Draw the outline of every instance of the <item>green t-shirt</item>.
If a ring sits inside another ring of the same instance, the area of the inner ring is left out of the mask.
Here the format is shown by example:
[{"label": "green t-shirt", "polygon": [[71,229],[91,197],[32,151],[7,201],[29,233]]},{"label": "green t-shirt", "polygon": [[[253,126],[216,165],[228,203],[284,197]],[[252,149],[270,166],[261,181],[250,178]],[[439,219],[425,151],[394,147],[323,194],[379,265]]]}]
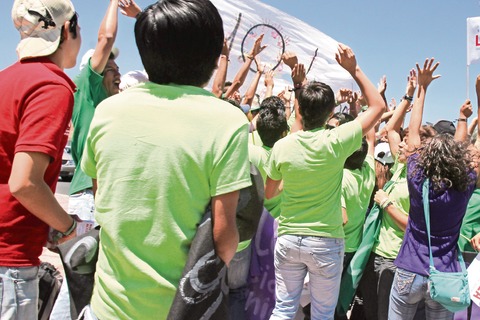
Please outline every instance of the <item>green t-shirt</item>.
[{"label": "green t-shirt", "polygon": [[320,128],[309,131],[298,131],[279,140],[272,149],[271,154],[265,169],[269,177],[275,180],[283,180],[283,191],[281,195],[281,212],[279,218],[278,235],[291,234],[343,238],[344,236],[341,208],[341,193],[344,162],[346,158],[361,146],[362,132],[360,123],[355,120],[331,130]]},{"label": "green t-shirt", "polygon": [[[388,213],[384,213],[381,223],[378,241],[374,246],[373,252],[383,257],[390,259],[395,259],[403,242],[404,232],[395,222]],[[398,162],[397,158],[392,169],[393,174],[392,179],[393,183],[386,191],[389,195],[390,200],[392,200],[397,208],[402,211],[405,215],[408,215],[410,204],[409,193],[407,183],[407,179],[406,164]]]},{"label": "green t-shirt", "polygon": [[352,170],[346,169],[343,170],[342,192],[342,207],[347,209],[348,222],[344,225],[345,239],[345,252],[355,252],[358,248],[362,240],[363,227],[366,215],[366,213],[375,184],[375,174],[374,159],[372,155],[367,155],[361,169]]},{"label": "green t-shirt", "polygon": [[103,76],[91,69],[90,59],[88,63],[82,70],[75,80],[77,87],[74,97],[74,107],[72,116],[73,132],[71,147],[73,159],[76,165],[75,173],[72,179],[70,186],[69,193],[73,194],[88,188],[92,188],[92,179],[85,174],[80,167],[84,149],[85,142],[93,115],[98,104],[107,98],[107,93],[103,85]]},{"label": "green t-shirt", "polygon": [[251,185],[248,157],[248,124],[244,115],[240,110],[217,98],[204,89],[190,86],[161,85],[148,82],[128,89],[105,100],[98,106],[91,124],[82,161],[82,168],[87,175],[97,179],[98,187],[96,195],[96,220],[101,225],[100,246],[91,305],[99,319],[166,319],[187,258],[189,248],[199,223],[212,197],[242,189]]},{"label": "green t-shirt", "polygon": [[[257,146],[249,143],[249,159],[251,163],[257,167],[262,176],[265,185],[267,175],[265,171],[265,166],[268,160],[268,158],[271,152],[271,148],[264,146]],[[264,199],[264,206],[274,218],[278,217],[280,213],[280,208],[281,194],[275,197],[270,199]]]},{"label": "green t-shirt", "polygon": [[471,242],[464,238],[466,237],[470,239],[479,233],[480,233],[480,189],[475,189],[468,203],[465,216],[464,216],[461,228],[460,236],[458,242],[462,252],[475,252],[470,243]]}]

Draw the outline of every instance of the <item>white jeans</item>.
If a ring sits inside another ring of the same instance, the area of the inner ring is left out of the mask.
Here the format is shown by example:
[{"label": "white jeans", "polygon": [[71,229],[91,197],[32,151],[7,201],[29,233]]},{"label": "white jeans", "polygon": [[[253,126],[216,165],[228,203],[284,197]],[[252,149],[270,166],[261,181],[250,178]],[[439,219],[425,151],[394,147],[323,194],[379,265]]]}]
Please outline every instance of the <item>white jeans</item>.
[{"label": "white jeans", "polygon": [[34,266],[32,267],[0,267],[0,319],[17,320],[36,320],[38,316],[39,281],[38,276],[39,266]]},{"label": "white jeans", "polygon": [[311,319],[333,319],[338,298],[343,264],[344,248],[344,240],[337,238],[316,237],[312,236],[284,235],[278,237],[275,248],[276,304],[270,319],[294,319],[298,308],[305,277],[308,272],[311,298]]}]

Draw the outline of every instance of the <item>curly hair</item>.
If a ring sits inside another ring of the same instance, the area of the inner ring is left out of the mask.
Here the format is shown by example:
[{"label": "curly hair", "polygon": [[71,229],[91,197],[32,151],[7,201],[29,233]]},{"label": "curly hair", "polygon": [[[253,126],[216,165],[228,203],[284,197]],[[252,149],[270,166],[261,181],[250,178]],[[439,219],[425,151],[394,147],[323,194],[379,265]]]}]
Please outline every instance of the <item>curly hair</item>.
[{"label": "curly hair", "polygon": [[455,141],[453,136],[449,134],[444,133],[436,135],[420,149],[418,150],[419,156],[416,169],[421,171],[427,177],[431,180],[433,188],[436,192],[446,189],[451,188],[462,192],[466,190],[469,185],[474,182],[469,173],[473,168],[471,163],[472,159],[468,148],[468,144],[457,141]]}]

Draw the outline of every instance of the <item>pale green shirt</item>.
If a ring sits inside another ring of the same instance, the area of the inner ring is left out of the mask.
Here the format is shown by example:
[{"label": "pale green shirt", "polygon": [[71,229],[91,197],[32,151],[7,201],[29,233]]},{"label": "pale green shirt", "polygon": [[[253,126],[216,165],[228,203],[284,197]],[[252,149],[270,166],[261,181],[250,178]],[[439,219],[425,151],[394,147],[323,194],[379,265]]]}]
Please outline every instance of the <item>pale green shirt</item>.
[{"label": "pale green shirt", "polygon": [[269,160],[265,169],[269,177],[275,180],[283,180],[284,188],[281,197],[281,208],[278,231],[278,235],[289,234],[319,236],[338,238],[345,238],[342,224],[341,199],[343,168],[346,158],[361,146],[362,130],[360,123],[355,120],[331,130],[320,128],[309,131],[299,131],[291,134],[279,140],[273,147]]},{"label": "pale green shirt", "polygon": [[342,196],[342,207],[346,208],[348,218],[348,222],[344,225],[345,239],[345,252],[355,252],[360,244],[362,240],[363,227],[367,210],[375,184],[375,176],[374,159],[372,155],[367,155],[361,169],[352,170],[343,169]]},{"label": "pale green shirt", "polygon": [[166,319],[187,258],[189,246],[196,232],[197,227],[212,197],[242,189],[251,185],[248,157],[248,124],[242,112],[203,89],[189,86],[159,85],[149,82],[129,89],[105,100],[98,106],[91,124],[82,161],[82,170],[98,182],[96,197],[96,220],[101,225],[100,248],[91,303],[93,310],[99,319]]},{"label": "pale green shirt", "polygon": [[[378,241],[373,248],[373,252],[383,257],[391,259],[395,259],[397,256],[403,241],[404,232],[395,222],[388,213],[384,212],[381,223]],[[400,162],[396,159],[392,170],[393,174],[392,179],[393,183],[386,191],[389,195],[390,200],[392,200],[397,209],[407,216],[409,211],[410,206],[409,193],[407,183],[407,179],[406,164]]]}]

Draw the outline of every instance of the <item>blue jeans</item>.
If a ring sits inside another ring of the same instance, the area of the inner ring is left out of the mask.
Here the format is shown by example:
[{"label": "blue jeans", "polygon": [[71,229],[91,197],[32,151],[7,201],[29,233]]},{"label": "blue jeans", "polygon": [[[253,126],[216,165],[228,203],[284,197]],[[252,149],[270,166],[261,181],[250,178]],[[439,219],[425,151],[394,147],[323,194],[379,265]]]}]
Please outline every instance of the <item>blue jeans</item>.
[{"label": "blue jeans", "polygon": [[423,300],[425,304],[425,314],[427,320],[442,320],[453,319],[454,314],[446,309],[439,303],[431,299],[428,287],[428,278],[424,276],[404,270],[400,268],[397,268],[390,296],[390,300],[388,318],[389,320],[406,319],[413,319],[418,305]]},{"label": "blue jeans", "polygon": [[237,252],[231,261],[228,270],[228,277],[227,275],[229,290],[229,299],[228,297],[230,320],[241,320],[246,319],[246,304],[248,293],[248,280],[251,258],[251,247],[250,245],[242,251]]},{"label": "blue jeans", "polygon": [[333,319],[338,298],[344,252],[344,239],[308,236],[284,235],[277,238],[275,250],[276,304],[270,319],[294,319],[298,308],[305,277],[308,272],[311,298],[311,319]]},{"label": "blue jeans", "polygon": [[0,319],[17,320],[36,320],[38,317],[38,299],[39,293],[38,266],[30,267],[6,267],[0,266]]}]

